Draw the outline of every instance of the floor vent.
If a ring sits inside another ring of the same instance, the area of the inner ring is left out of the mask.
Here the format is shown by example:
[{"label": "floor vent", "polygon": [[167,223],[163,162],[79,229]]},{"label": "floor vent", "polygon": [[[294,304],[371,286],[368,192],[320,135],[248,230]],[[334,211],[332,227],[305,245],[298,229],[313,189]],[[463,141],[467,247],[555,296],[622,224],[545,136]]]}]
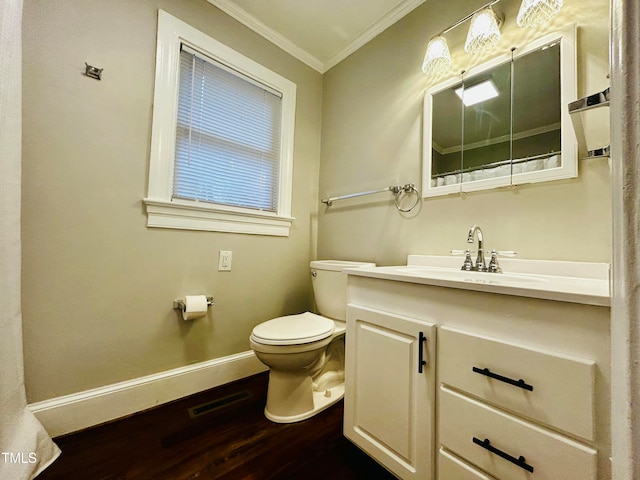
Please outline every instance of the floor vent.
[{"label": "floor vent", "polygon": [[187,409],[191,418],[195,418],[200,416],[220,409],[250,398],[253,395],[248,391],[241,391],[197,406]]}]

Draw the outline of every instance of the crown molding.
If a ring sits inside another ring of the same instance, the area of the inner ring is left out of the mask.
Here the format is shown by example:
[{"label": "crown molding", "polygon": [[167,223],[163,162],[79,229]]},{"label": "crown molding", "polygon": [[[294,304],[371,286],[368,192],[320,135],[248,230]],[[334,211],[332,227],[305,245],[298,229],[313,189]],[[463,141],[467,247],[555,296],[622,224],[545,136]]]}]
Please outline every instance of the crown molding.
[{"label": "crown molding", "polygon": [[427,0],[406,0],[389,12],[371,27],[328,60],[324,62],[300,47],[290,40],[266,25],[230,0],[206,0],[211,4],[218,8],[233,18],[315,70],[322,74],[346,58]]},{"label": "crown molding", "polygon": [[324,63],[324,73],[356,51],[415,9],[427,0],[406,0],[389,12],[377,22],[344,48]]},{"label": "crown molding", "polygon": [[324,67],[323,62],[295,44],[285,37],[263,23],[233,2],[229,0],[206,0],[211,4],[218,8],[247,27],[265,38],[291,55],[309,66],[320,73],[324,73]]}]

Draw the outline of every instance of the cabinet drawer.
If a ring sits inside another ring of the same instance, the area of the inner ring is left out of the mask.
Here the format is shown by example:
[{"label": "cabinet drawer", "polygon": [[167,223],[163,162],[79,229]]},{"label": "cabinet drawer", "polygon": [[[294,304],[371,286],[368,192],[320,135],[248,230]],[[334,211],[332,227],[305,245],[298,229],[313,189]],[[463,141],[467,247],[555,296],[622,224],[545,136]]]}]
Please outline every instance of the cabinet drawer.
[{"label": "cabinet drawer", "polygon": [[440,411],[439,432],[441,444],[450,451],[499,479],[508,480],[530,479],[543,480],[597,480],[597,451],[554,432],[542,428],[442,386],[440,390]]},{"label": "cabinet drawer", "polygon": [[589,440],[595,440],[595,362],[520,345],[512,344],[442,326],[439,335],[439,363],[440,381],[500,407],[553,427]]},{"label": "cabinet drawer", "polygon": [[478,470],[445,450],[441,448],[439,452],[439,459],[438,480],[495,480],[494,478]]}]

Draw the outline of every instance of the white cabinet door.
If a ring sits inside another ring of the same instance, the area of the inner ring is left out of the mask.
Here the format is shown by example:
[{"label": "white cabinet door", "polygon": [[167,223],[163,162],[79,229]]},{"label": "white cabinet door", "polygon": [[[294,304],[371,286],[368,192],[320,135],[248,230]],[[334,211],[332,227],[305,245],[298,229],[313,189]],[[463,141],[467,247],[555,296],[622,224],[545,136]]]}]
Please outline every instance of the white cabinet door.
[{"label": "white cabinet door", "polygon": [[347,307],[345,407],[344,434],[354,443],[401,479],[429,480],[433,478],[435,375],[435,325],[428,322],[353,305]]}]

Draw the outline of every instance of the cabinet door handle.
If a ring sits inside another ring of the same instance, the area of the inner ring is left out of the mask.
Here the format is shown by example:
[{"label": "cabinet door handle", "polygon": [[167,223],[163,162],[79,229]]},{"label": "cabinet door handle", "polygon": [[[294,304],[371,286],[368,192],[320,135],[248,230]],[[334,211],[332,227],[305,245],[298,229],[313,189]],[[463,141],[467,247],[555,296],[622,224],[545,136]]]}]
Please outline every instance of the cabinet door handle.
[{"label": "cabinet door handle", "polygon": [[527,464],[524,455],[517,458],[510,455],[506,453],[491,445],[489,439],[486,439],[483,441],[473,436],[473,443],[478,445],[487,450],[493,453],[523,469],[531,473],[534,471],[534,467]]},{"label": "cabinet door handle", "polygon": [[423,366],[427,366],[427,362],[428,361],[424,360],[424,349],[423,344],[426,343],[427,339],[423,332],[419,332],[419,341],[418,348],[419,352],[418,367],[418,373],[423,373]]},{"label": "cabinet door handle", "polygon": [[529,391],[533,391],[533,386],[526,383],[523,379],[515,380],[492,372],[487,368],[481,369],[475,366],[471,368],[473,372],[492,378]]}]

